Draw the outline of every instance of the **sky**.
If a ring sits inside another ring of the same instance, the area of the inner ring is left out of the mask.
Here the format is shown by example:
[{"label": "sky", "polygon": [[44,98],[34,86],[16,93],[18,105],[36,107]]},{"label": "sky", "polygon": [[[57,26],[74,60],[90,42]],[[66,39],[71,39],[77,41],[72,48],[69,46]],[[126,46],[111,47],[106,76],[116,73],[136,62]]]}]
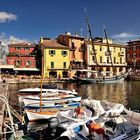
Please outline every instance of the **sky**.
[{"label": "sky", "polygon": [[106,28],[108,37],[114,41],[120,43],[126,42],[130,40],[134,40],[139,38],[140,30],[139,31],[140,20],[139,16],[140,12],[140,0],[0,0],[0,39],[4,45],[5,44],[12,40],[14,42],[21,41],[25,41],[38,42],[41,37],[46,37],[54,39],[60,34],[65,34],[65,32],[69,32],[73,35],[76,33],[83,36],[88,37],[88,34],[86,24],[84,8],[86,8],[92,32],[93,37],[104,37],[103,27],[105,24]]}]

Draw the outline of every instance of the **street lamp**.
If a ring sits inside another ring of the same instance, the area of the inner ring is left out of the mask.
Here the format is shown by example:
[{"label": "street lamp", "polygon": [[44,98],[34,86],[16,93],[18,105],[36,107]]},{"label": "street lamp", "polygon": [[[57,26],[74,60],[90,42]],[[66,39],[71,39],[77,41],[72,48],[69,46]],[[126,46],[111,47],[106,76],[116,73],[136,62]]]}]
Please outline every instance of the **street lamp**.
[{"label": "street lamp", "polygon": [[135,59],[133,60],[132,60],[134,68],[134,72],[135,71],[136,65],[136,59]]}]

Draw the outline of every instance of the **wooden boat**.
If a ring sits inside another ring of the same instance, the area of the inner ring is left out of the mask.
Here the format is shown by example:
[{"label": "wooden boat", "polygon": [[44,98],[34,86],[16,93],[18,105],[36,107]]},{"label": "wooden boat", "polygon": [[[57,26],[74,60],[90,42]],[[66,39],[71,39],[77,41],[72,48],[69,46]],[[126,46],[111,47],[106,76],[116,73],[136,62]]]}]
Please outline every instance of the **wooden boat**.
[{"label": "wooden boat", "polygon": [[[81,114],[77,116],[75,110],[75,108],[70,110],[62,111],[60,111],[57,117],[61,120],[65,119],[70,120],[75,122],[79,122],[85,120],[83,119],[92,118],[93,120],[92,115],[92,111],[84,107],[82,111],[82,114]],[[98,117],[95,116],[94,118],[96,119]]]},{"label": "wooden boat", "polygon": [[[45,103],[42,103],[41,108],[44,109],[49,109],[53,108],[51,109],[55,108],[59,110],[66,110],[72,108],[74,108],[80,105],[80,102],[69,102],[71,103],[65,102],[58,102],[60,103],[55,102],[51,103],[53,102],[49,102]],[[32,104],[34,103],[30,104],[29,104],[23,107],[26,109],[32,109],[30,110],[36,109],[34,110],[40,109],[40,103]]]},{"label": "wooden boat", "polygon": [[[41,92],[42,98],[45,97],[45,98],[57,95],[58,97],[60,94],[64,94],[68,96],[69,95],[70,96],[74,95],[78,95],[78,93],[74,90],[70,91],[72,90],[55,89],[42,89],[42,94]],[[27,94],[23,92],[23,93],[18,94],[19,103],[22,104],[23,104],[23,100],[24,98],[33,99],[31,98],[38,99],[39,98],[40,100],[40,93],[36,94],[30,94],[32,93],[29,94],[30,93]],[[33,88],[34,90],[32,91],[35,91],[36,89],[37,88]],[[32,89],[31,87],[30,91]],[[33,93],[35,92],[33,92],[31,92]],[[28,92],[28,89],[27,90]],[[39,90],[40,92],[40,89]]]},{"label": "wooden boat", "polygon": [[47,109],[40,111],[39,109],[38,111],[30,110],[26,109],[25,111],[26,111],[27,116],[29,120],[30,121],[34,121],[42,119],[47,119],[52,117],[56,117],[58,113],[58,110],[56,109]]},{"label": "wooden boat", "polygon": [[[40,94],[41,90],[41,87],[36,87],[34,88],[27,88],[21,89],[19,90],[19,94],[23,94],[21,93],[28,94]],[[55,84],[45,84],[47,85],[42,85],[42,93],[44,93],[49,90],[46,89],[53,89],[51,90],[55,89],[53,90],[57,89],[57,85]]]},{"label": "wooden boat", "polygon": [[[62,102],[65,102],[75,101],[80,102],[81,101],[81,97],[77,95],[70,95],[64,96],[60,96],[56,95],[58,96],[43,97],[42,100],[43,105],[45,103],[51,103],[49,102],[54,103],[58,102],[57,103],[64,101]],[[29,104],[39,103],[40,101],[40,100],[39,96],[29,96],[31,97],[27,97],[23,98],[24,105],[27,106]]]},{"label": "wooden boat", "polygon": [[[125,77],[126,77],[127,73],[121,73],[117,75],[109,76],[94,76],[97,75],[98,72],[96,71],[84,69],[83,70],[79,70],[76,72],[83,73],[84,73],[83,77],[82,75],[77,75],[72,78],[75,78],[78,82],[83,83],[113,83],[120,82],[124,81]],[[91,76],[88,76],[89,75]]]}]

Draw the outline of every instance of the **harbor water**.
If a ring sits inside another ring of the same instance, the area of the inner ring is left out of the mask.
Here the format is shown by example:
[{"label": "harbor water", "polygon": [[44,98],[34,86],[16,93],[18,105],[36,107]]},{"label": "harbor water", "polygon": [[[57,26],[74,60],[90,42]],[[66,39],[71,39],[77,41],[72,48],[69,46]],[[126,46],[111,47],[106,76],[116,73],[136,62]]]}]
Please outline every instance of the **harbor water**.
[{"label": "harbor water", "polygon": [[[86,98],[88,97],[101,100],[105,100],[113,102],[120,103],[124,104],[127,108],[131,108],[133,110],[140,110],[140,81],[125,81],[120,83],[104,84],[83,84],[64,82],[60,83],[56,83],[59,88],[70,89],[70,90],[75,89],[82,98]],[[38,83],[34,83],[36,84],[11,84],[10,83],[9,88],[10,104],[16,109],[16,108],[18,104],[17,94],[19,89],[34,87],[38,87],[41,85]]]}]

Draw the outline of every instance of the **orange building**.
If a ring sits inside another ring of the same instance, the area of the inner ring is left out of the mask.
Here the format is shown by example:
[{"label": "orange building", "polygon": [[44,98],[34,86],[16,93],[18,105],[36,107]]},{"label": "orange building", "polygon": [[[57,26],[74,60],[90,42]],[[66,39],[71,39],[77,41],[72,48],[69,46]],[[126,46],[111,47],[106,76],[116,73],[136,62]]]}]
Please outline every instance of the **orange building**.
[{"label": "orange building", "polygon": [[63,35],[59,35],[57,38],[57,40],[59,43],[69,47],[70,55],[70,70],[81,69],[85,68],[84,67],[84,62],[85,50],[84,39],[85,41],[84,37],[81,37],[77,35],[79,34],[71,35],[69,32]]}]

